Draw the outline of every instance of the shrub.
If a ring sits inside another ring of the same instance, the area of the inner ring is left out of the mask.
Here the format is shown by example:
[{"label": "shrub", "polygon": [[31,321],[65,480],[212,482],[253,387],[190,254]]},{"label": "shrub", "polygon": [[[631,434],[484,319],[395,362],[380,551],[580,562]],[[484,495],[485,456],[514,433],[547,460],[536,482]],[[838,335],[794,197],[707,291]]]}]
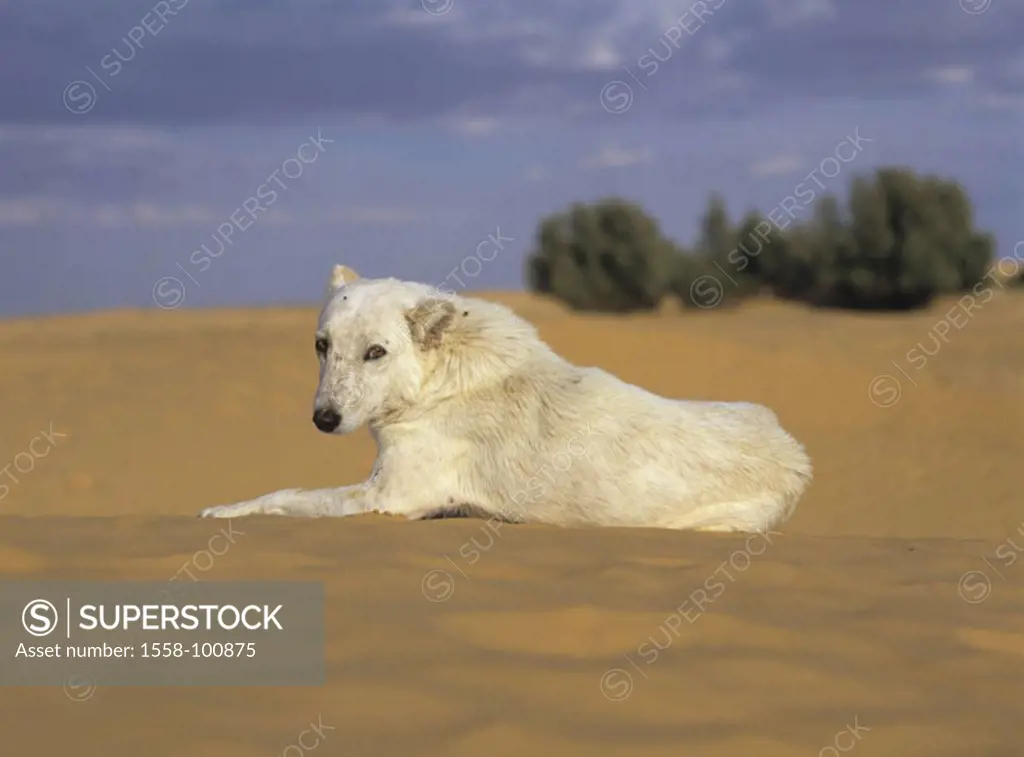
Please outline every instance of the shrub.
[{"label": "shrub", "polygon": [[527,277],[531,290],[557,297],[574,309],[625,312],[655,309],[668,290],[677,264],[678,252],[672,243],[663,236],[657,222],[634,204],[612,197],[592,205],[575,204],[565,213],[555,214],[542,220],[536,237],[536,248],[527,260]]},{"label": "shrub", "polygon": [[[827,307],[866,309],[907,309],[925,306],[937,295],[970,291],[990,271],[995,243],[991,235],[974,229],[972,206],[963,188],[956,182],[932,176],[920,177],[905,168],[882,168],[870,178],[854,178],[845,210],[833,195],[820,198],[810,221],[777,227],[755,212],[747,212],[737,228],[731,223],[723,198],[712,194],[701,222],[700,236],[692,250],[683,250],[664,237],[657,223],[634,204],[614,198],[591,205],[577,204],[540,222],[536,250],[526,263],[530,289],[560,298],[576,309],[622,312],[655,309],[666,292],[674,292],[684,307],[707,308],[734,304],[765,288],[782,297]],[[1014,283],[1024,286],[1024,274]]]},{"label": "shrub", "polygon": [[752,271],[756,271],[759,251],[744,235],[753,233],[753,229],[762,219],[756,214],[748,214],[738,229],[731,223],[723,198],[715,193],[710,199],[701,221],[701,232],[695,248],[684,252],[677,263],[671,286],[683,306],[705,309],[722,306],[734,306],[757,291],[760,283]]},{"label": "shrub", "polygon": [[936,295],[968,291],[985,276],[992,262],[993,238],[974,229],[970,202],[959,184],[931,176],[920,178],[907,169],[888,168],[877,171],[872,180],[856,177],[851,186],[848,209],[844,214],[836,198],[827,195],[818,202],[812,222],[791,227],[769,246],[769,253],[762,257],[758,274],[779,296],[806,301],[821,306],[862,309],[910,309],[928,304]]}]

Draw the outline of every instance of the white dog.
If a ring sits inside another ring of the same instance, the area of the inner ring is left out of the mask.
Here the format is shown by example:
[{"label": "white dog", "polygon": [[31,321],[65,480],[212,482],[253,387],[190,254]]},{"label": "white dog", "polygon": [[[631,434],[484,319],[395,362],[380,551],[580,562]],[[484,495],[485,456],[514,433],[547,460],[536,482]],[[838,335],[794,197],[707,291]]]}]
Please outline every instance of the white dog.
[{"label": "white dog", "polygon": [[319,490],[283,490],[250,501],[205,509],[204,518],[267,514],[315,517],[380,512],[417,519],[472,513],[509,521],[573,525],[654,527],[716,531],[764,531],[786,520],[810,481],[813,468],[802,446],[781,428],[773,411],[755,404],[672,400],[657,396],[598,369],[574,366],[550,350],[528,323],[500,304],[440,292],[426,285],[395,280],[364,280],[344,266],[335,266],[315,340],[321,368],[312,421],[321,432],[344,435],[368,423],[379,449],[370,479],[361,485]]}]

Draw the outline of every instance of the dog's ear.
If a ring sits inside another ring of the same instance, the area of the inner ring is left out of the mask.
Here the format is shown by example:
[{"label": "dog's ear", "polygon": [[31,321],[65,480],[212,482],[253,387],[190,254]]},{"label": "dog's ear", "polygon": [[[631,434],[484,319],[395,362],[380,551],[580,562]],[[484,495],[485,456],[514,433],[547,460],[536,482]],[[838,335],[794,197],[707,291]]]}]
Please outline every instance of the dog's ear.
[{"label": "dog's ear", "polygon": [[436,297],[428,297],[406,312],[405,316],[410,328],[413,341],[423,349],[432,349],[437,347],[441,344],[444,335],[450,328],[454,322],[456,313],[456,308],[449,300]]},{"label": "dog's ear", "polygon": [[352,269],[344,265],[334,265],[327,287],[326,294],[328,297],[332,296],[337,290],[352,283],[360,278],[358,274]]}]

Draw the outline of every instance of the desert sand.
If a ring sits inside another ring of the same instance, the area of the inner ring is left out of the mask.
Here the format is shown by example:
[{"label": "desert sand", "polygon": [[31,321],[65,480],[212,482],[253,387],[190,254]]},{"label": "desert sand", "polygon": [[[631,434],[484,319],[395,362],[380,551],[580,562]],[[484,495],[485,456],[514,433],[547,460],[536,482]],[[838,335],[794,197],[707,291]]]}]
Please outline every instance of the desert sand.
[{"label": "desert sand", "polygon": [[[1024,656],[1024,509],[1019,462],[1024,456],[1024,296],[1002,295],[965,317],[953,300],[911,315],[828,313],[765,300],[733,311],[617,317],[570,315],[556,304],[520,294],[496,293],[539,327],[542,336],[573,361],[602,367],[656,392],[678,397],[756,401],[770,405],[813,456],[817,477],[792,520],[766,539],[660,531],[505,526],[496,537],[478,519],[408,523],[376,515],[328,522],[256,517],[235,523],[242,536],[196,576],[203,580],[274,579],[322,580],[327,590],[327,684],[301,688],[130,688],[89,684],[59,688],[0,689],[2,753],[92,756],[379,755],[757,755],[761,757],[855,753],[877,757],[1003,757],[1020,754]],[[365,479],[375,452],[367,431],[343,438],[320,435],[309,420],[317,367],[312,342],[316,308],[112,313],[0,321],[0,468],[0,530],[0,574],[6,579],[168,579],[193,561],[225,523],[196,519],[199,509],[285,488],[341,485]],[[464,557],[467,543],[483,547],[472,563]]]}]

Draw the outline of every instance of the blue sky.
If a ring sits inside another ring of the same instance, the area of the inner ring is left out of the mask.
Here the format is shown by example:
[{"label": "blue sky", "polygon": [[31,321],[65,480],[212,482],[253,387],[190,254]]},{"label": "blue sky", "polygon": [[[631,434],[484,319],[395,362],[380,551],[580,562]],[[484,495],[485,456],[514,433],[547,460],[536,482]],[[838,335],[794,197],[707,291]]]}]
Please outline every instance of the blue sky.
[{"label": "blue sky", "polygon": [[[843,192],[853,175],[890,163],[960,179],[975,201],[977,223],[996,234],[1003,256],[1024,236],[1024,41],[1024,0],[700,0],[279,0],[110,0],[104,6],[72,0],[0,0],[0,316],[126,306],[211,306],[316,301],[333,262],[343,262],[367,275],[409,278],[468,287],[519,288],[539,218],[575,202],[615,194],[639,201],[680,242],[690,242],[710,191],[722,192],[735,216],[752,206],[768,212],[816,170],[827,191]],[[855,156],[841,165],[830,158],[854,137]],[[215,259],[202,249],[218,251],[226,227],[231,241]]]}]

